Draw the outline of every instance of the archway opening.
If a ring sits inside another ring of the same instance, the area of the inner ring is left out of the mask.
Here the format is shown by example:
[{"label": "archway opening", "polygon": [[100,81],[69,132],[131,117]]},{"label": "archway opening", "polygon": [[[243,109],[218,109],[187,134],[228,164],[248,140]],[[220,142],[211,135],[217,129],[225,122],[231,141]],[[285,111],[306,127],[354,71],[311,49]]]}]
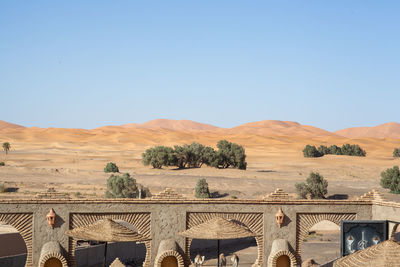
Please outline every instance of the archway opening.
[{"label": "archway opening", "polygon": [[[258,250],[257,243],[254,237],[248,237],[250,238],[220,240],[220,253],[223,253],[226,258],[227,266],[232,264],[231,258],[234,253],[239,257],[239,266],[244,267],[250,267],[256,262],[258,255]],[[193,239],[190,246],[190,258],[193,263],[195,258],[197,254],[205,257],[205,262],[204,260],[203,266],[217,266],[217,240]]]},{"label": "archway opening", "polygon": [[276,267],[289,267],[291,266],[291,262],[289,257],[286,255],[282,255],[278,257],[276,263]]},{"label": "archway opening", "polygon": [[19,267],[24,267],[26,263],[27,257],[27,249],[26,244],[18,230],[12,226],[4,222],[0,222],[0,266]]},{"label": "archway opening", "polygon": [[302,247],[302,260],[312,259],[319,264],[323,264],[331,261],[340,257],[340,227],[334,223],[328,220],[324,220],[317,223],[310,228],[307,235],[304,237]]},{"label": "archway opening", "polygon": [[178,267],[178,262],[175,256],[168,256],[164,258],[161,263],[161,267]]},{"label": "archway opening", "polygon": [[50,258],[44,263],[44,267],[62,267],[62,263],[59,259],[52,257],[53,258]]},{"label": "archway opening", "polygon": [[[142,242],[108,242],[107,245],[106,261],[106,266],[109,266],[117,257],[124,265],[143,266],[146,256],[146,245]],[[93,241],[78,240],[75,249],[75,257],[76,267],[92,267],[103,266],[104,262],[105,243],[101,242]],[[137,228],[133,225],[123,220],[113,220],[130,229],[138,232]]]}]

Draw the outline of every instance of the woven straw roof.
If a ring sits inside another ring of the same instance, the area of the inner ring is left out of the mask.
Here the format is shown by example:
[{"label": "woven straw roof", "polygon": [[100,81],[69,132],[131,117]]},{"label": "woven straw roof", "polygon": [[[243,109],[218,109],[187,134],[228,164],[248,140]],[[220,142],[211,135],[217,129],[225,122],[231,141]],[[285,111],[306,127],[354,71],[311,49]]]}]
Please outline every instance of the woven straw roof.
[{"label": "woven straw roof", "polygon": [[67,231],[65,234],[76,239],[83,240],[89,240],[105,242],[122,242],[137,241],[141,241],[150,240],[133,230],[127,227],[108,218],[107,218],[96,221],[95,223],[87,225]]},{"label": "woven straw roof", "polygon": [[400,267],[400,244],[392,240],[388,240],[378,244],[356,252],[340,259],[334,262],[334,267],[360,267],[364,266],[385,267]]},{"label": "woven straw roof", "polygon": [[212,240],[221,239],[219,240],[226,239],[235,239],[251,237],[258,236],[246,228],[236,223],[220,217],[215,217],[215,218],[193,227],[183,232],[179,233],[181,235],[185,237],[191,238],[202,239],[214,239]]}]

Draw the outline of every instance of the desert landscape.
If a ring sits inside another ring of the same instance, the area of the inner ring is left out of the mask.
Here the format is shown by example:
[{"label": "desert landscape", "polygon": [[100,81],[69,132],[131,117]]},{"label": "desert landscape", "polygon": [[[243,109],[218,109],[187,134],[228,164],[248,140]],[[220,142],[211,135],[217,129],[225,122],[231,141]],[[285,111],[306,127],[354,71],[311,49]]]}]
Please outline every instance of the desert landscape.
[{"label": "desert landscape", "polygon": [[[134,123],[117,126],[106,126],[94,129],[77,129],[24,127],[0,120],[0,142],[10,142],[12,148],[7,155],[3,152],[0,158],[6,165],[0,168],[0,183],[5,184],[9,192],[0,194],[0,198],[30,197],[51,187],[60,192],[68,193],[72,197],[103,197],[108,176],[103,170],[107,162],[116,162],[121,173],[128,172],[140,183],[148,187],[152,193],[156,193],[168,187],[193,198],[193,188],[199,178],[206,178],[212,192],[218,192],[218,196],[230,198],[260,198],[280,187],[295,197],[295,183],[304,181],[312,170],[321,174],[329,181],[328,196],[355,198],[374,188],[386,193],[379,185],[381,171],[400,164],[400,159],[393,158],[393,149],[400,146],[400,123],[388,123],[374,127],[352,128],[332,132],[294,122],[269,120],[249,123],[228,129],[186,120],[174,120],[160,119],[141,124]],[[185,169],[168,168],[154,169],[141,163],[141,155],[148,148],[158,145],[173,146],[195,142],[214,147],[221,138],[244,146],[246,152],[247,170],[227,169],[219,169],[208,167]],[[346,143],[359,145],[368,152],[366,157],[359,157],[328,155],[318,158],[304,158],[302,151],[305,145],[341,145]],[[397,195],[385,193],[387,199],[398,199]]]}]

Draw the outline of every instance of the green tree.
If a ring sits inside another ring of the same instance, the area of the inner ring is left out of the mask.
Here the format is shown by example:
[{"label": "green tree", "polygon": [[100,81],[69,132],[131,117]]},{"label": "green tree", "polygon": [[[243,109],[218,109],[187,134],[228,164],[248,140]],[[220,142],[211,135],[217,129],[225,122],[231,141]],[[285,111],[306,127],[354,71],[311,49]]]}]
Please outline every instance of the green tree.
[{"label": "green tree", "polygon": [[157,147],[147,149],[142,155],[142,163],[146,166],[150,165],[154,168],[162,169],[162,166],[172,166],[176,160],[174,156],[174,152],[172,148],[163,146],[155,146]]},{"label": "green tree", "polygon": [[393,157],[400,157],[400,148],[395,148],[393,152]]},{"label": "green tree", "polygon": [[306,198],[308,194],[310,195],[311,199],[317,199],[324,198],[327,193],[328,182],[324,179],[324,177],[317,172],[316,173],[312,172],[311,172],[305,183],[296,183],[295,187],[298,194],[300,198]]},{"label": "green tree", "polygon": [[390,190],[391,193],[400,193],[400,171],[398,166],[394,166],[393,168],[389,168],[382,172],[381,175],[381,179],[380,183],[383,188],[391,189]]},{"label": "green tree", "polygon": [[129,173],[124,173],[122,176],[113,174],[108,178],[107,183],[107,189],[105,193],[106,197],[113,198],[137,198],[138,196],[138,187],[135,179],[131,177]]},{"label": "green tree", "polygon": [[318,147],[318,152],[322,155],[332,154],[330,152],[330,149],[326,146],[322,145]]},{"label": "green tree", "polygon": [[4,151],[5,151],[5,152],[7,156],[8,152],[11,148],[11,146],[9,142],[4,142],[2,146]]},{"label": "green tree", "polygon": [[246,157],[245,150],[242,146],[235,143],[228,142],[227,140],[220,140],[217,144],[218,150],[216,154],[216,159],[210,165],[221,168],[227,168],[231,166],[239,169],[246,170],[247,166],[247,162],[245,160]]},{"label": "green tree", "polygon": [[307,144],[303,150],[303,153],[304,157],[321,157],[324,155],[322,154],[321,154],[315,146],[308,145]]},{"label": "green tree", "polygon": [[206,181],[206,179],[202,178],[204,179],[199,179],[196,185],[195,190],[195,197],[198,198],[210,198],[210,194],[208,186],[208,184]]},{"label": "green tree", "polygon": [[[212,166],[215,161],[216,161],[217,155],[216,151],[211,147],[205,147],[203,151],[202,152],[201,158],[202,164],[204,164],[208,166]],[[213,167],[215,167],[214,165]]]},{"label": "green tree", "polygon": [[328,154],[338,155],[342,155],[342,153],[341,148],[335,145],[331,145],[329,148],[330,153]]},{"label": "green tree", "polygon": [[353,156],[360,156],[364,157],[366,156],[366,152],[358,145],[357,144],[353,145],[347,144],[343,144],[341,149],[341,153],[344,155]]},{"label": "green tree", "polygon": [[111,162],[110,162],[108,163],[107,163],[104,169],[104,172],[107,173],[113,172],[113,173],[117,172],[118,174],[119,170],[119,169],[115,163]]}]

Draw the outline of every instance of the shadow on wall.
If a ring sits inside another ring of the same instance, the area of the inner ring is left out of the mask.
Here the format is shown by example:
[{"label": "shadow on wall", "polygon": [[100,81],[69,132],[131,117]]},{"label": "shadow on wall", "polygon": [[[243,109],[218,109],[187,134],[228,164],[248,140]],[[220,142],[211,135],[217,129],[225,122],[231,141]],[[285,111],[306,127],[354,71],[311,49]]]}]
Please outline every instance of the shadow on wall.
[{"label": "shadow on wall", "polygon": [[16,255],[10,256],[0,257],[0,266],[15,267],[24,267],[26,262],[27,256],[27,254],[19,254],[21,255]]},{"label": "shadow on wall", "polygon": [[[190,257],[193,262],[195,257],[199,252],[201,256],[205,256],[205,260],[216,259],[217,257],[217,240],[193,239],[190,250]],[[241,250],[251,247],[257,247],[257,244],[255,238],[251,237],[250,238],[221,240],[220,243],[220,253],[224,253],[226,256]],[[257,254],[255,254],[253,261],[257,260]]]},{"label": "shadow on wall", "polygon": [[[113,243],[109,242],[107,248],[107,267],[118,257],[122,262],[127,263],[134,266],[142,266],[145,259],[146,253],[146,249],[144,244],[137,244],[134,242],[117,242]],[[92,267],[103,266],[104,255],[104,251],[105,245],[100,243],[99,245],[83,246],[77,247],[75,253],[76,267]]]}]

